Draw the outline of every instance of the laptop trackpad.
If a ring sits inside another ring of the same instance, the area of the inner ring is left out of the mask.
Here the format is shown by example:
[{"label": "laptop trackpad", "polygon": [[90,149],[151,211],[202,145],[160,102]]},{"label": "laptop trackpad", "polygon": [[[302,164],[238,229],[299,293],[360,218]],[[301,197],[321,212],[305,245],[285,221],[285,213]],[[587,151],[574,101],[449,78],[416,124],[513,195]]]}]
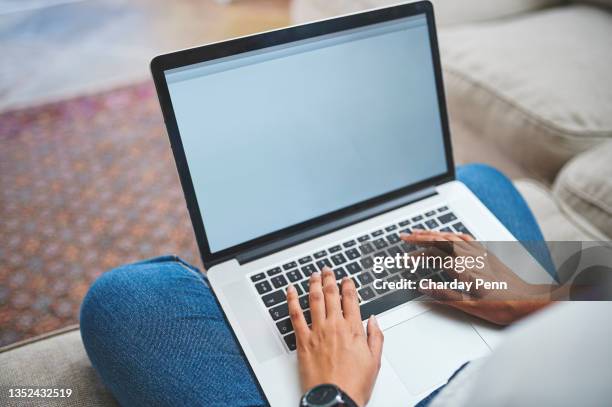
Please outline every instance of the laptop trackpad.
[{"label": "laptop trackpad", "polygon": [[484,356],[490,352],[489,348],[473,328],[460,313],[431,311],[385,330],[384,355],[410,393],[418,395],[439,385],[444,383],[464,362]]}]

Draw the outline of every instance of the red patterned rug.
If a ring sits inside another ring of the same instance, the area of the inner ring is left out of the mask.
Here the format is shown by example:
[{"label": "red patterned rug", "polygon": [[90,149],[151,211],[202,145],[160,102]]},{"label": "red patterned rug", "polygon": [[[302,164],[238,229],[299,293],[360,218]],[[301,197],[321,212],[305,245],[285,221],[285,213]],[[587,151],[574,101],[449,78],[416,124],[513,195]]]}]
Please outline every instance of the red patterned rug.
[{"label": "red patterned rug", "polygon": [[199,256],[152,83],[143,83],[98,94],[0,114],[0,346],[78,322],[79,306],[90,284],[102,273],[121,264],[168,253],[177,254],[200,267]]}]

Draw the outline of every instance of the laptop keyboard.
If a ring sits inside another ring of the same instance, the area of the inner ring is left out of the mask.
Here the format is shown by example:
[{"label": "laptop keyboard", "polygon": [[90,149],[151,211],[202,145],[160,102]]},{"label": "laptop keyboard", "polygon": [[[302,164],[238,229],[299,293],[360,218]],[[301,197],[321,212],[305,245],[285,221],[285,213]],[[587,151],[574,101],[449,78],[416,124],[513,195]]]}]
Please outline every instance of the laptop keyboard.
[{"label": "laptop keyboard", "polygon": [[[290,352],[296,350],[296,339],[288,313],[286,290],[289,283],[293,284],[297,290],[306,321],[310,326],[311,319],[308,294],[310,274],[327,266],[332,269],[339,283],[343,277],[350,277],[357,287],[362,319],[366,319],[373,314],[378,314],[421,296],[417,290],[384,290],[374,288],[373,258],[413,252],[417,247],[402,241],[398,233],[409,233],[414,229],[432,230],[472,234],[447,206],[442,206],[352,239],[339,243],[269,269],[252,274],[249,277]],[[403,278],[410,279],[430,278],[440,281],[447,279],[446,275],[437,270],[420,269],[415,272],[387,269],[375,275],[379,279],[389,281],[399,281]]]}]

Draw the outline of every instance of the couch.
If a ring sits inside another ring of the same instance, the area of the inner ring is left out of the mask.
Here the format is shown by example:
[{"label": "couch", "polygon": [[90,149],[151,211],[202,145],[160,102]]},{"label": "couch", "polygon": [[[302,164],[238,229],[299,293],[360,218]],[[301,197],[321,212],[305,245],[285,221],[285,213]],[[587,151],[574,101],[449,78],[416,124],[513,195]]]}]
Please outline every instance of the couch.
[{"label": "couch", "polygon": [[[493,163],[502,163],[525,177],[514,180],[538,219],[547,240],[609,240],[612,235],[612,57],[612,0],[569,2],[554,0],[434,0],[439,27],[441,52],[454,140],[457,151],[469,152],[486,146],[492,154],[481,154],[471,158],[479,161],[496,157]],[[75,392],[70,399],[28,400],[29,405],[110,406],[117,405],[89,363],[76,326],[0,349],[0,382],[4,388],[22,386],[71,387]],[[292,15],[296,23],[384,5],[390,2],[383,0],[293,0]],[[22,406],[20,399],[5,399],[1,405]]]}]

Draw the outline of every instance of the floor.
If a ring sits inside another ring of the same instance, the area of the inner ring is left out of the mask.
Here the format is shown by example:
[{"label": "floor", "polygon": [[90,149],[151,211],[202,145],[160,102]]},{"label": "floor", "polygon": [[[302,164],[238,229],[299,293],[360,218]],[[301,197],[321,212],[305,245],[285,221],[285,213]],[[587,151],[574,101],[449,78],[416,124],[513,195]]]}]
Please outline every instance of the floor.
[{"label": "floor", "polygon": [[289,24],[289,0],[239,0],[227,5],[211,0],[48,0],[44,2],[39,0],[9,1],[5,4],[0,1],[0,48],[3,54],[3,62],[0,66],[0,111],[41,103],[132,82],[149,77],[148,64],[151,58],[160,53],[269,29]]},{"label": "floor", "polygon": [[[159,53],[289,25],[289,0],[236,0],[227,5],[211,0],[6,0],[0,2],[0,48],[4,56],[0,67],[0,271],[0,346],[78,322],[79,304],[92,281],[103,272],[123,263],[167,253],[178,254],[198,265],[194,240],[148,70],[149,60]],[[79,95],[92,95],[61,102]]]}]

